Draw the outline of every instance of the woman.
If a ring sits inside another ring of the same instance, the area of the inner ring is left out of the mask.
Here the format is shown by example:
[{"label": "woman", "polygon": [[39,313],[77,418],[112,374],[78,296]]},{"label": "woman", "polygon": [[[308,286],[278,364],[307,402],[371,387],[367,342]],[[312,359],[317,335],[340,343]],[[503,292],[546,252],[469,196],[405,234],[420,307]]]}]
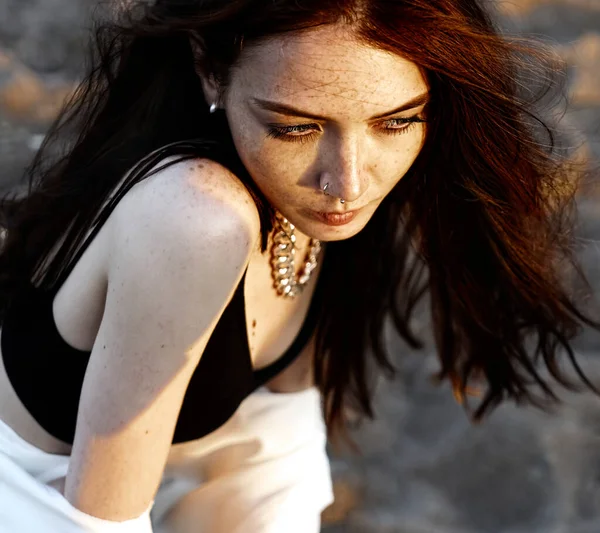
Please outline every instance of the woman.
[{"label": "woman", "polygon": [[[536,362],[540,357],[554,379],[568,385],[557,366],[559,343],[576,366],[569,343],[583,323],[600,327],[576,308],[564,279],[565,264],[575,265],[566,215],[573,202],[563,186],[567,173],[519,92],[523,53],[536,57],[536,52],[501,38],[476,0],[280,0],[160,0],[153,4],[128,2],[120,22],[105,23],[97,33],[92,70],[58,120],[29,171],[33,184],[27,197],[4,204],[8,228],[0,260],[2,315],[2,456],[5,488],[0,511],[0,529],[64,531],[318,531],[320,511],[332,500],[319,398],[330,435],[343,429],[347,407],[371,416],[370,362],[392,371],[382,340],[387,313],[411,348],[421,347],[408,324],[414,306],[429,289],[442,378],[448,377],[461,400],[473,378],[488,385],[474,418],[479,419],[504,398],[534,401],[533,383],[550,399],[553,393]],[[61,131],[76,137],[63,156],[51,158]],[[538,335],[534,354],[525,348],[529,338]]]}]

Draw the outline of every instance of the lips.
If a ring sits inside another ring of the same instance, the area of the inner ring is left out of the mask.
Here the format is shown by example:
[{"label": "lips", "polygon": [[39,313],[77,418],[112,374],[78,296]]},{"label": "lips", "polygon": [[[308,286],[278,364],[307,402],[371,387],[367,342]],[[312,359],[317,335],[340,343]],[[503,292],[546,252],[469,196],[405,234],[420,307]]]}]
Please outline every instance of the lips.
[{"label": "lips", "polygon": [[357,211],[350,211],[342,213],[330,212],[324,212],[311,211],[312,216],[322,222],[328,225],[333,226],[341,226],[349,223],[355,218]]}]

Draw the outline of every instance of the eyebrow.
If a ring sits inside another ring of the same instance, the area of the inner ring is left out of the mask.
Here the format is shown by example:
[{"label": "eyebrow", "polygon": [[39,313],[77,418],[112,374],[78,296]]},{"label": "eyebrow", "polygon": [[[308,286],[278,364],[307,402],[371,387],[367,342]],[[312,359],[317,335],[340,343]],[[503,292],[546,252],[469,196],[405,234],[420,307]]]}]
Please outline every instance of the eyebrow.
[{"label": "eyebrow", "polygon": [[[276,102],[253,98],[252,100],[256,105],[262,109],[283,115],[295,117],[303,117],[315,120],[328,121],[333,120],[329,118],[313,114],[305,111],[300,110],[291,106]],[[386,117],[421,106],[429,102],[429,93],[425,92],[415,97],[394,109],[374,116],[368,120],[380,119]]]}]

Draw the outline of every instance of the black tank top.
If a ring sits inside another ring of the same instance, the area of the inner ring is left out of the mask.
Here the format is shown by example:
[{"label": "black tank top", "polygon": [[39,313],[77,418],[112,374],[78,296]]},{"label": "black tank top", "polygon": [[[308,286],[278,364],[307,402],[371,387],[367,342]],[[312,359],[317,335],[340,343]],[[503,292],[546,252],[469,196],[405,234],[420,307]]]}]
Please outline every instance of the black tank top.
[{"label": "black tank top", "polygon": [[[43,290],[32,285],[9,308],[4,319],[0,340],[4,364],[10,381],[18,397],[33,417],[48,433],[69,444],[73,444],[80,395],[86,370],[91,353],[73,348],[60,336],[54,320],[52,306],[55,295],[116,204],[112,204],[87,238],[53,290]],[[190,380],[178,418],[173,439],[174,444],[198,439],[217,429],[229,419],[247,396],[286,368],[299,354],[310,338],[317,324],[322,292],[319,279],[307,314],[299,333],[287,351],[277,360],[267,367],[255,371],[252,366],[251,356],[247,338],[244,290],[245,271],[233,297],[223,313]]]}]

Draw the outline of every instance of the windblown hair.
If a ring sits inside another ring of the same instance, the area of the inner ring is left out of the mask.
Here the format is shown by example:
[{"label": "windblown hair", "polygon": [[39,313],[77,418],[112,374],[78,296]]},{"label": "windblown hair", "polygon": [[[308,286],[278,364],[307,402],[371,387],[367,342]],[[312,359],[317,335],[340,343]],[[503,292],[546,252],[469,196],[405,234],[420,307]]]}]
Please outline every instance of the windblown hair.
[{"label": "windblown hair", "polygon": [[[399,334],[412,349],[423,348],[410,323],[418,303],[429,293],[436,347],[441,365],[439,379],[448,378],[460,400],[475,377],[487,385],[473,418],[477,421],[505,398],[537,404],[556,399],[550,380],[573,388],[573,383],[559,366],[562,351],[585,384],[593,389],[575,360],[571,342],[585,324],[600,330],[600,325],[578,308],[566,273],[576,272],[590,288],[574,256],[573,216],[576,181],[554,143],[553,130],[537,117],[536,103],[550,89],[532,74],[536,64],[549,75],[558,68],[540,46],[502,36],[477,0],[159,0],[153,3],[126,1],[126,8],[96,26],[88,73],[56,121],[28,171],[30,187],[27,196],[4,201],[7,234],[0,257],[0,303],[2,312],[30,281],[52,288],[94,224],[108,198],[118,201],[123,176],[133,168],[126,181],[139,180],[167,156],[211,158],[233,170],[253,195],[260,212],[263,251],[272,225],[273,210],[238,159],[223,113],[210,116],[197,72],[214,77],[226,91],[232,69],[253,46],[268,38],[334,23],[346,23],[363,42],[406,58],[421,67],[430,88],[426,139],[420,155],[361,232],[348,240],[330,243],[323,269],[324,304],[318,329],[315,377],[324,395],[329,430],[344,428],[345,405],[373,417],[370,362],[391,376],[395,369],[384,342],[384,325],[390,316]],[[72,140],[58,156],[56,148],[63,137]]]}]

